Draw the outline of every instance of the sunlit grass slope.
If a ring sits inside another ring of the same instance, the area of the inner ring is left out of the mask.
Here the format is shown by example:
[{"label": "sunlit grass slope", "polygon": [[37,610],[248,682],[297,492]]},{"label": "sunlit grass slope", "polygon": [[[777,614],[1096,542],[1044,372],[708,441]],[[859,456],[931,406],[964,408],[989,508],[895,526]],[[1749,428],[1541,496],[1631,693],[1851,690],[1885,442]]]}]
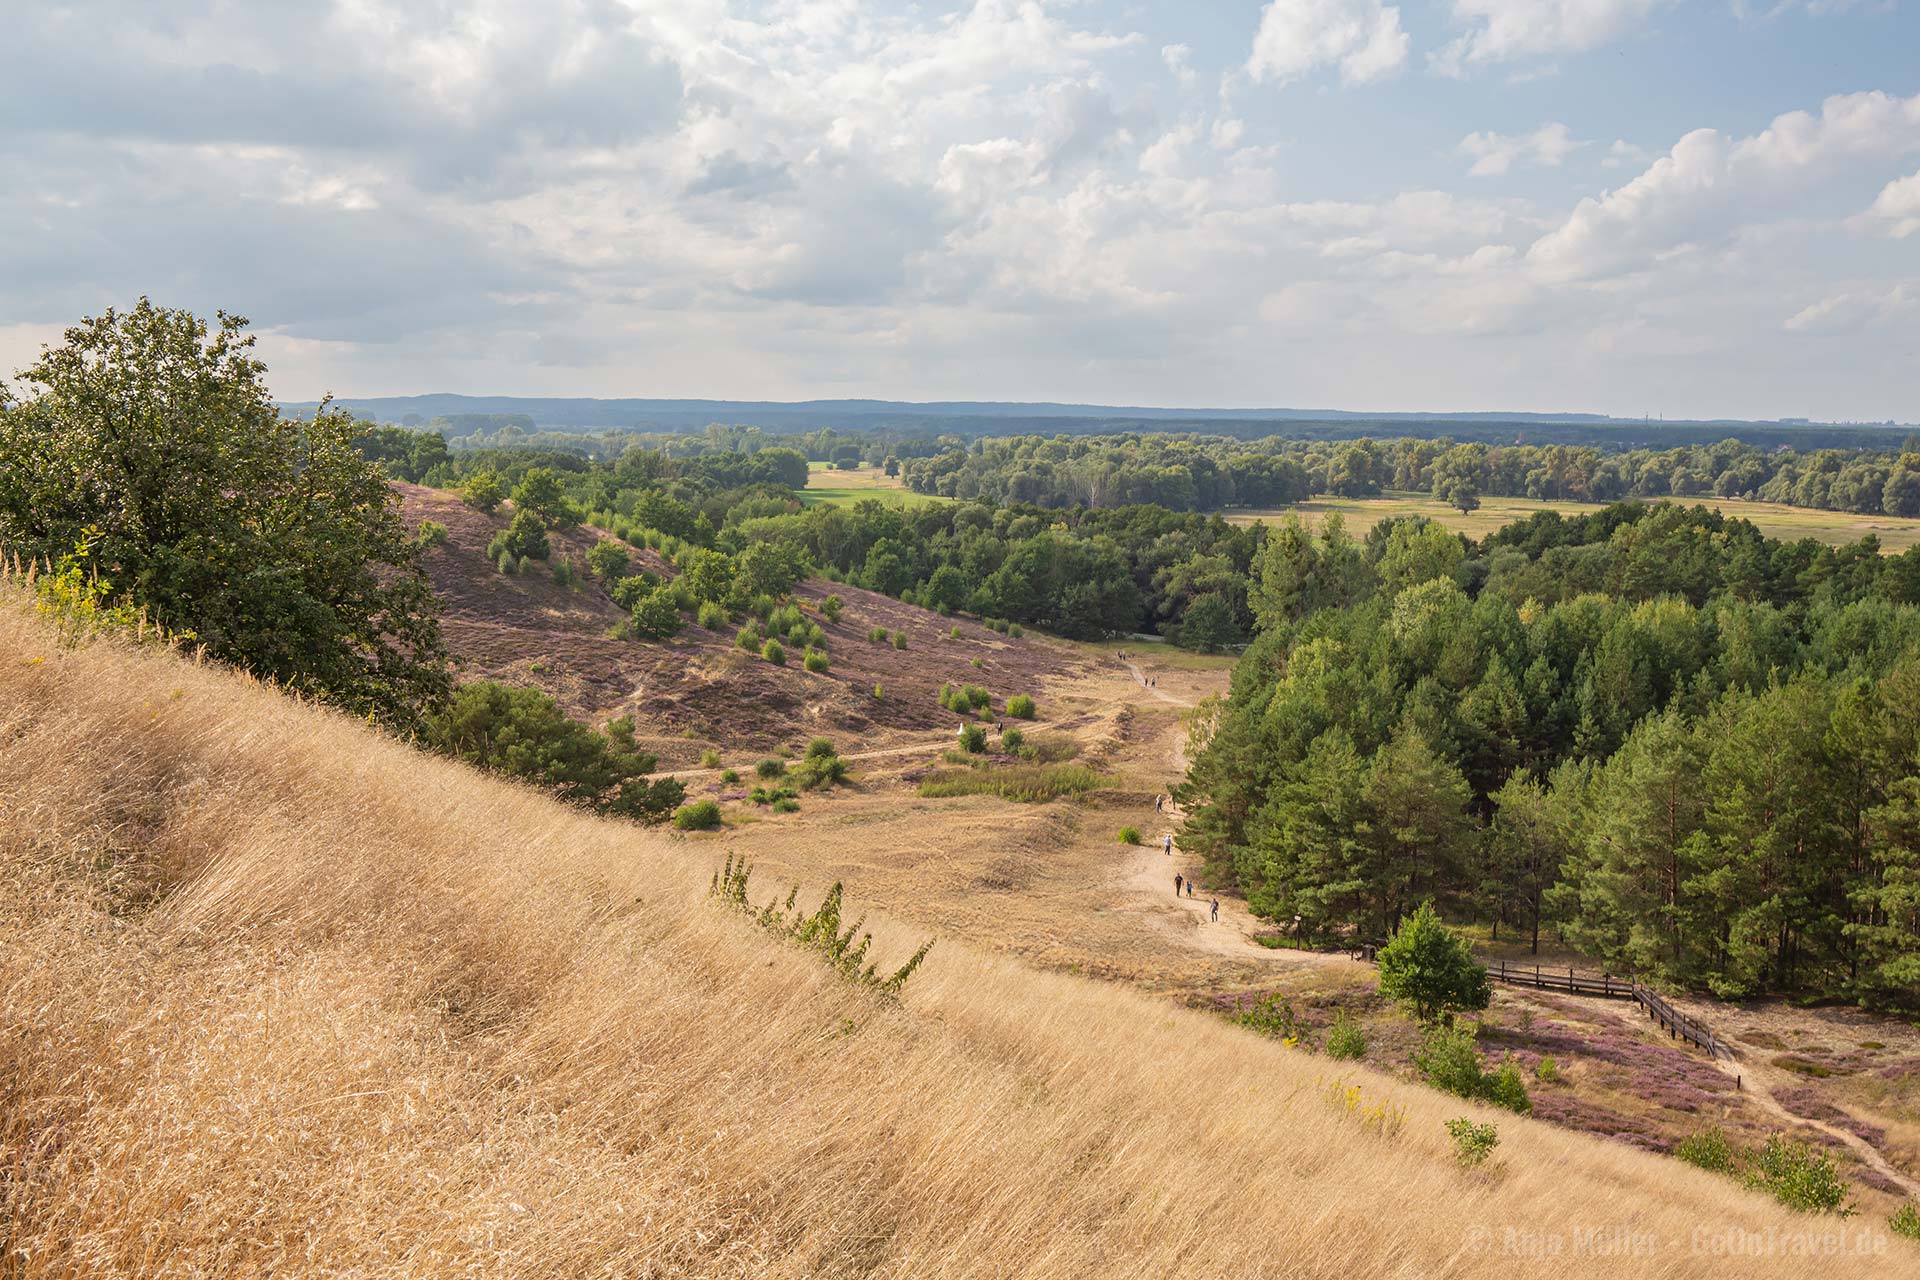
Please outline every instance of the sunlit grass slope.
[{"label": "sunlit grass slope", "polygon": [[[1631,1228],[1661,1242],[1649,1257],[1567,1258],[1554,1269],[1622,1275],[1755,1274],[1753,1260],[1694,1252],[1695,1231],[1793,1232],[1808,1223],[1678,1162],[1502,1116],[1501,1173],[1471,1174],[1452,1164],[1441,1122],[1465,1105],[1364,1074],[1356,1111],[1328,1102],[1332,1065],[1124,988],[1032,972],[946,939],[894,1004],[706,900],[706,884],[725,847],[595,821],[214,669],[103,643],[69,652],[13,602],[0,604],[0,1273],[20,1276],[323,1275],[388,1276],[1506,1276],[1531,1266],[1506,1251],[1555,1234]],[[1772,1276],[1913,1274],[1899,1240],[1887,1256],[1768,1260]],[[1383,1137],[1355,1118],[1377,1101],[1405,1108],[1404,1128]],[[883,971],[920,939],[880,924]]]}]

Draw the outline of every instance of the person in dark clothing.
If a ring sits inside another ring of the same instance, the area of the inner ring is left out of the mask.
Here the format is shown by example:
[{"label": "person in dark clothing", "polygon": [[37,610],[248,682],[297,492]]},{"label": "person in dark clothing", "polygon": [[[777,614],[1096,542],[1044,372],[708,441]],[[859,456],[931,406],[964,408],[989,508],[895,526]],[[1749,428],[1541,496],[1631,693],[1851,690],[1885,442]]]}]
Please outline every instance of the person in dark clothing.
[{"label": "person in dark clothing", "polygon": [[1217,922],[1219,917],[1219,902],[1216,896],[1211,903],[1211,917],[1212,921]]},{"label": "person in dark clothing", "polygon": [[1175,879],[1176,897],[1180,896],[1184,882],[1183,876],[1177,873]]}]

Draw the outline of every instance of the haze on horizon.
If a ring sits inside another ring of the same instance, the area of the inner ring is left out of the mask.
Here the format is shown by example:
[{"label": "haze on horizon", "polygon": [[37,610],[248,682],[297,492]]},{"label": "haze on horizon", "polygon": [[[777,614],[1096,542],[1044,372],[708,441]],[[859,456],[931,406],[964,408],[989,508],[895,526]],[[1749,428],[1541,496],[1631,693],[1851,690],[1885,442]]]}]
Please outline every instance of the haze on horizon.
[{"label": "haze on horizon", "polygon": [[1054,401],[1110,405],[1557,412],[1871,421],[1915,419],[1920,248],[1920,24],[1910,0],[1447,0],[1251,0],[1207,6],[1116,0],[977,0],[919,5],[832,0],[340,0],[297,7],[69,0],[17,14],[0,53],[0,153],[17,179],[0,198],[0,370],[12,371],[79,316],[136,298],[252,316],[283,399],[454,391],[494,395]]}]

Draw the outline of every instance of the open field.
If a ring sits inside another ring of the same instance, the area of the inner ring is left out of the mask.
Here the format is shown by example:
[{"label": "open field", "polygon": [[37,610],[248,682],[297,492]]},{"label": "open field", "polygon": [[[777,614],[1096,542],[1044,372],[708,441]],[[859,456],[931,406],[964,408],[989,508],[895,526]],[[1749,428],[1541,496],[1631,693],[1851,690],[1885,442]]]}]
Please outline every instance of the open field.
[{"label": "open field", "polygon": [[[1320,497],[1293,507],[1257,511],[1239,510],[1223,513],[1229,522],[1245,525],[1260,520],[1271,523],[1293,510],[1314,527],[1327,512],[1341,512],[1350,533],[1361,537],[1380,519],[1413,515],[1426,516],[1475,539],[1545,508],[1578,515],[1601,509],[1600,504],[1538,501],[1507,497],[1482,497],[1480,508],[1466,515],[1426,494],[1390,492],[1374,498],[1353,499]],[[1703,504],[1730,517],[1746,518],[1768,536],[1791,541],[1809,537],[1835,546],[1853,542],[1870,533],[1879,538],[1883,552],[1896,553],[1920,543],[1920,520],[1816,510],[1771,503],[1736,501],[1708,497],[1686,500],[1687,505]]]},{"label": "open field", "polygon": [[887,477],[881,468],[867,466],[851,471],[830,469],[826,463],[815,462],[810,465],[809,485],[799,493],[802,501],[809,505],[822,504],[845,505],[867,499],[875,499],[891,505],[916,506],[953,501],[949,498],[916,493],[906,488],[899,477]]}]

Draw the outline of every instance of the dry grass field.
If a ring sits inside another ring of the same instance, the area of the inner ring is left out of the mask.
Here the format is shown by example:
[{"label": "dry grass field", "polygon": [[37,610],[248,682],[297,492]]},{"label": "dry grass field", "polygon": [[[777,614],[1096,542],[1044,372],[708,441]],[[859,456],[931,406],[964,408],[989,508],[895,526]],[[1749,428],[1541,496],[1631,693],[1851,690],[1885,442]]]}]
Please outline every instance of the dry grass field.
[{"label": "dry grass field", "polygon": [[[1482,497],[1480,508],[1466,515],[1426,494],[1394,492],[1372,498],[1350,499],[1322,496],[1293,507],[1267,510],[1237,510],[1223,514],[1231,523],[1275,522],[1290,511],[1297,512],[1313,527],[1327,512],[1340,512],[1352,534],[1361,536],[1382,518],[1422,515],[1476,539],[1545,508],[1576,515],[1601,509],[1599,504],[1541,501],[1507,497]],[[1870,533],[1878,538],[1884,553],[1898,553],[1920,543],[1920,520],[1816,510],[1771,503],[1707,498],[1686,500],[1720,510],[1726,516],[1748,519],[1769,537],[1791,541],[1809,537],[1833,545],[1852,543]]]},{"label": "dry grass field", "polygon": [[874,499],[890,505],[916,506],[953,501],[945,497],[917,493],[906,488],[899,476],[888,477],[880,467],[864,466],[851,471],[834,469],[824,463],[811,463],[808,485],[800,493],[801,500],[808,505],[821,504],[847,505],[866,499]]},{"label": "dry grass field", "polygon": [[[707,899],[704,888],[731,839],[679,839],[591,819],[215,669],[106,643],[68,650],[12,599],[0,601],[0,1057],[0,1275],[46,1277],[257,1275],[1491,1277],[1538,1271],[1615,1276],[1911,1276],[1920,1251],[1868,1222],[1797,1217],[1725,1180],[1626,1146],[1502,1114],[1496,1162],[1475,1172],[1453,1162],[1441,1121],[1477,1108],[1379,1074],[1308,1057],[1128,986],[1049,972],[968,944],[962,922],[872,920],[882,962],[895,962],[932,931],[939,945],[897,1002],[855,985]],[[849,854],[882,871],[900,828],[845,831]],[[1124,771],[1135,731],[1114,712],[1112,766]]]}]

